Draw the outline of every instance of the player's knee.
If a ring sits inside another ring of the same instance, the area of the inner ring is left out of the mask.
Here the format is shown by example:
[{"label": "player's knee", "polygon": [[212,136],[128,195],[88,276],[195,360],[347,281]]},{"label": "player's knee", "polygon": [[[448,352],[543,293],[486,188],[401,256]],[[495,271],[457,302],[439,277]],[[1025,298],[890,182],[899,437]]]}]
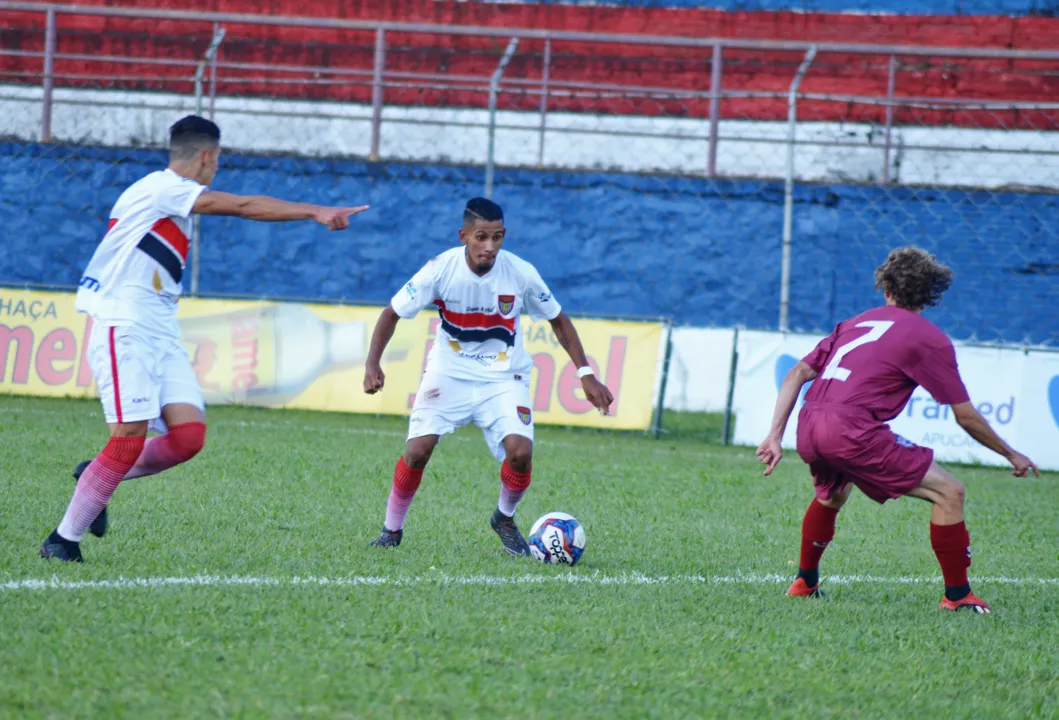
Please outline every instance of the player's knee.
[{"label": "player's knee", "polygon": [[429,461],[436,444],[436,440],[432,441],[426,438],[416,438],[408,442],[404,456],[405,465],[411,469],[416,470],[424,469]]},{"label": "player's knee", "polygon": [[206,424],[199,422],[191,422],[171,427],[168,432],[172,448],[182,462],[188,461],[200,452],[204,448],[206,433]]},{"label": "player's knee", "polygon": [[425,469],[430,457],[430,453],[419,453],[408,451],[405,452],[404,457],[405,464],[409,469],[416,470],[420,470]]},{"label": "player's knee", "polygon": [[950,477],[944,484],[942,493],[943,501],[950,506],[963,508],[966,496],[966,491],[965,487],[960,481]]},{"label": "player's knee", "polygon": [[848,495],[843,495],[836,493],[833,497],[827,500],[818,500],[819,504],[830,509],[837,510],[842,508],[848,498]]},{"label": "player's knee", "polygon": [[532,464],[532,447],[529,443],[523,444],[519,443],[506,452],[506,458],[509,465],[515,472],[522,473],[526,473],[530,471]]}]

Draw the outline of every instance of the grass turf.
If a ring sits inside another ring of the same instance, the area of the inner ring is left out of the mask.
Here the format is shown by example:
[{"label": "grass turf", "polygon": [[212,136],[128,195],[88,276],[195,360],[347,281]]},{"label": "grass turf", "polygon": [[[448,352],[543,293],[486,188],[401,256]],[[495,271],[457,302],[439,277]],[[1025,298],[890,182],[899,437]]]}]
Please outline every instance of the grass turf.
[{"label": "grass turf", "polygon": [[[395,551],[368,550],[381,522],[394,462],[403,447],[403,420],[226,407],[211,409],[207,450],[187,466],[121,486],[112,505],[111,536],[83,541],[85,565],[46,564],[35,556],[41,539],[58,523],[73,486],[68,469],[97,452],[106,437],[95,402],[0,397],[0,540],[0,717],[549,717],[571,714],[581,717],[1055,717],[1059,712],[1056,640],[1059,635],[1059,584],[979,581],[974,588],[995,606],[994,616],[940,613],[941,582],[928,540],[929,506],[909,498],[880,507],[856,494],[842,514],[823,566],[825,588],[828,574],[930,579],[922,582],[857,581],[831,584],[829,600],[817,602],[788,599],[781,594],[797,560],[800,519],[812,492],[803,466],[795,457],[765,480],[749,449],[703,444],[717,433],[716,419],[667,418],[674,432],[663,438],[539,428],[533,487],[518,513],[524,528],[546,510],[570,511],[585,524],[589,542],[582,564],[571,570],[505,557],[487,524],[498,492],[497,468],[473,428],[442,441],[410,513],[404,544]],[[1056,476],[1021,481],[994,469],[956,468],[969,489],[968,512],[977,577],[1057,578]],[[12,581],[53,577],[70,582],[201,575],[274,578],[278,584],[15,589]],[[292,584],[291,577],[303,577],[405,580],[405,584]],[[665,584],[601,583],[631,573],[670,578]],[[573,575],[586,583],[552,582]]]}]

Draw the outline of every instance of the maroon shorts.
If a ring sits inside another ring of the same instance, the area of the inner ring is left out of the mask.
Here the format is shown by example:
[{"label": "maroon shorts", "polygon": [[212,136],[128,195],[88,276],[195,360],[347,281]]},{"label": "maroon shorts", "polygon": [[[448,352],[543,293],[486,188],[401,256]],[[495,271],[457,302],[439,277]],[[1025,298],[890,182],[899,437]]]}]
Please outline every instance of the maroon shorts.
[{"label": "maroon shorts", "polygon": [[807,403],[800,412],[797,433],[797,451],[810,466],[817,499],[829,500],[851,482],[869,497],[880,503],[906,494],[922,481],[933,461],[933,449],[915,445],[897,435],[885,424],[875,419],[865,410],[851,406],[821,403]]}]

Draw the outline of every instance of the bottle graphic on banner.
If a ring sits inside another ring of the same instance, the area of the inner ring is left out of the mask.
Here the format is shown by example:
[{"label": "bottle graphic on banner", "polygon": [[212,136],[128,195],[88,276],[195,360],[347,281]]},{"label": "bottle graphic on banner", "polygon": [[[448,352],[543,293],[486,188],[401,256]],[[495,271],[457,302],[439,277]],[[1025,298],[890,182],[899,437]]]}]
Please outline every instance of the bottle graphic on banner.
[{"label": "bottle graphic on banner", "polygon": [[183,340],[207,403],[230,404],[281,405],[294,399],[321,375],[363,364],[370,336],[368,326],[362,322],[331,323],[320,319],[309,309],[300,305],[282,304],[256,306],[235,312],[180,318]]}]

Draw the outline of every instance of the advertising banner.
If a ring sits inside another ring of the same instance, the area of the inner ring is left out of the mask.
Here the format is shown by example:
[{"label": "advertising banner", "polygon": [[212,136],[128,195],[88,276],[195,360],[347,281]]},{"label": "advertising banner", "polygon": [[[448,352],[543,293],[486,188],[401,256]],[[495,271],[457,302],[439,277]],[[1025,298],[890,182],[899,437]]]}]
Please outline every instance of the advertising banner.
[{"label": "advertising banner", "polygon": [[721,412],[725,410],[732,359],[732,347],[735,337],[735,331],[731,329],[714,329],[682,327],[673,329],[671,356],[664,405],[666,409],[691,412]]},{"label": "advertising banner", "polygon": [[[1059,353],[957,345],[956,350],[960,371],[973,403],[980,412],[1009,444],[1028,455],[1043,468],[1059,469]],[[787,372],[816,345],[822,336],[786,334],[771,332],[741,332],[739,338],[739,361],[733,405],[736,421],[734,439],[738,444],[757,445],[768,432],[779,386]],[[937,460],[1006,466],[1005,460],[977,443],[956,423],[948,406],[940,405],[919,387],[913,394],[902,414],[889,423],[894,431],[911,441],[934,449]],[[804,391],[784,437],[784,447],[795,448],[798,409],[804,399]]]},{"label": "advertising banner", "polygon": [[[380,308],[187,298],[181,301],[178,315],[186,348],[208,404],[242,404],[363,413],[408,414],[439,320],[425,312],[413,320],[401,321],[382,361],[387,380],[384,392],[370,397],[362,392],[363,362]],[[522,317],[523,341],[535,364],[531,387],[537,423],[633,429],[648,429],[651,421],[664,333],[663,324],[586,320],[575,322],[597,375],[615,394],[614,416],[601,417],[585,399],[575,370],[546,322],[536,323]],[[0,393],[54,396],[92,396],[96,392],[85,354],[92,323],[87,316],[76,312],[73,294],[0,289]]]}]

